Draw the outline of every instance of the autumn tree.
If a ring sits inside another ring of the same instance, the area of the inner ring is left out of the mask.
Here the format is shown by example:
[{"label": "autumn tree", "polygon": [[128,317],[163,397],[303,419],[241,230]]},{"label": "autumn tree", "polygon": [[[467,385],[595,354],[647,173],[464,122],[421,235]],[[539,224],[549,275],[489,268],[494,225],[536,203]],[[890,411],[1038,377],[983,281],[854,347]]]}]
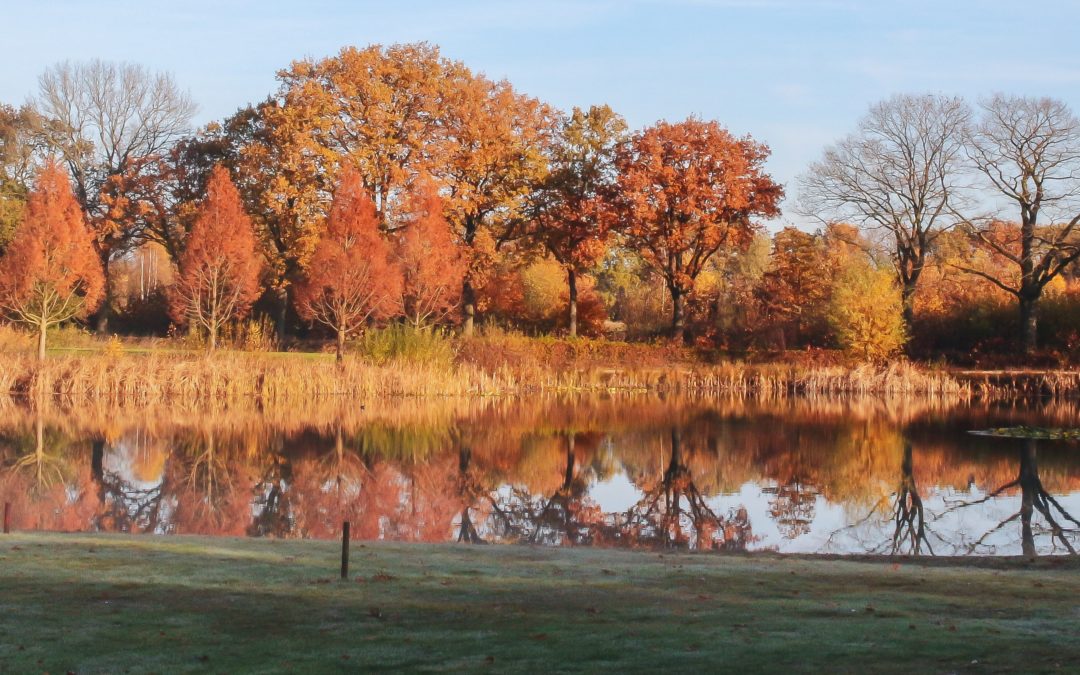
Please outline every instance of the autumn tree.
[{"label": "autumn tree", "polygon": [[33,105],[45,119],[43,138],[48,148],[62,158],[72,178],[75,195],[95,236],[94,244],[106,276],[105,299],[98,317],[98,330],[105,330],[110,306],[109,263],[126,251],[139,237],[138,224],[109,218],[109,202],[123,197],[120,176],[131,180],[131,172],[145,160],[164,151],[186,132],[197,107],[189,95],[181,90],[169,74],[151,72],[140,65],[93,60],[85,63],[62,62],[49,68],[39,77],[39,93]]},{"label": "autumn tree", "polygon": [[828,322],[841,348],[866,362],[882,361],[902,349],[907,339],[906,327],[903,318],[903,298],[894,276],[889,271],[877,268],[867,261],[855,259],[845,264],[839,273],[833,287],[827,310]]},{"label": "autumn tree", "polygon": [[446,319],[459,306],[463,281],[468,262],[456,241],[443,214],[443,203],[433,182],[425,178],[417,181],[410,189],[402,209],[403,214],[396,239],[395,259],[403,274],[400,299],[401,311],[412,326],[418,328]]},{"label": "autumn tree", "polygon": [[1002,240],[995,223],[999,218],[968,218],[968,230],[984,247],[1008,261],[1004,269],[994,271],[968,267],[963,269],[987,280],[1018,299],[1023,349],[1029,354],[1036,349],[1038,336],[1038,306],[1045,287],[1080,256],[1080,121],[1063,101],[1046,98],[1013,97],[998,95],[982,103],[982,118],[970,129],[968,147],[971,161],[987,182],[1019,215],[1019,236],[1014,241]]},{"label": "autumn tree", "polygon": [[346,338],[361,330],[369,319],[387,317],[395,312],[401,293],[401,270],[392,262],[390,246],[379,230],[379,219],[374,202],[368,197],[359,172],[347,169],[334,195],[331,211],[296,295],[297,307],[301,316],[325,325],[335,332],[338,363],[342,362]]},{"label": "autumn tree", "polygon": [[[773,250],[758,294],[768,313],[784,333],[790,330],[793,344],[801,344],[804,339],[821,336],[826,306],[830,293],[835,269],[826,246],[824,235],[804,232],[792,227],[785,227],[773,237]],[[784,334],[784,347],[788,343]]]},{"label": "autumn tree", "polygon": [[964,133],[971,111],[961,98],[935,95],[898,95],[873,105],[858,125],[857,130],[828,149],[799,180],[801,211],[823,221],[845,220],[887,240],[903,296],[905,322],[911,326],[915,291],[936,237],[955,223],[954,212],[964,204]]},{"label": "autumn tree", "polygon": [[762,168],[770,150],[750,137],[736,139],[716,122],[692,118],[680,123],[661,122],[634,135],[617,156],[620,222],[629,242],[664,279],[672,299],[672,333],[684,333],[684,301],[707,262],[721,248],[742,248],[749,244],[755,231],[753,216],[777,216],[783,191]]},{"label": "autumn tree", "polygon": [[598,263],[605,252],[610,233],[616,222],[612,201],[616,179],[615,156],[619,146],[625,139],[627,126],[623,118],[605,106],[592,106],[587,112],[577,108],[561,121],[554,146],[548,175],[538,188],[533,198],[535,235],[556,260],[565,268],[569,293],[569,337],[577,337],[578,296],[577,277]]},{"label": "autumn tree", "polygon": [[221,328],[229,322],[245,316],[260,292],[259,276],[262,264],[258,256],[252,222],[244,210],[239,193],[230,178],[226,168],[219,166],[214,169],[208,182],[206,196],[199,207],[183,253],[178,261],[179,274],[169,294],[171,316],[179,323],[193,325],[206,332],[208,352],[214,352]]},{"label": "autumn tree", "polygon": [[63,170],[54,164],[47,164],[39,174],[34,190],[29,194],[23,219],[17,227],[13,238],[0,261],[0,305],[17,320],[35,328],[38,333],[38,358],[44,360],[47,329],[64,321],[84,316],[95,309],[102,300],[104,279],[100,263],[95,253],[90,232]]},{"label": "autumn tree", "polygon": [[484,283],[492,255],[507,244],[523,238],[527,233],[529,196],[548,171],[546,153],[551,144],[555,124],[553,110],[535,99],[516,92],[507,81],[493,82],[480,76],[470,76],[454,86],[450,94],[446,121],[449,144],[445,146],[446,154],[430,169],[445,188],[448,218],[458,238],[468,249],[471,264],[462,287],[463,333],[472,334],[476,312],[476,288]]},{"label": "autumn tree", "polygon": [[11,239],[17,225],[21,221],[25,204],[38,164],[36,160],[41,121],[39,116],[28,105],[18,109],[0,103],[0,254]]}]

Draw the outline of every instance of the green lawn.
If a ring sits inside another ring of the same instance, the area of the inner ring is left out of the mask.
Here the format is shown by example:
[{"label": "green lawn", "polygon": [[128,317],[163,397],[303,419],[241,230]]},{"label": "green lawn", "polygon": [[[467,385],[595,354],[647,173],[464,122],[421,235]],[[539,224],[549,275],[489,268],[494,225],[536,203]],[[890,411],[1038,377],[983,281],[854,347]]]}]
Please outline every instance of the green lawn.
[{"label": "green lawn", "polygon": [[497,546],[420,545],[353,542],[352,580],[337,580],[338,543],[327,542],[100,535],[16,534],[0,538],[0,672],[354,672],[362,670],[629,671],[908,671],[912,672],[1077,671],[1080,667],[1080,570],[1079,560],[928,562],[739,556]]}]

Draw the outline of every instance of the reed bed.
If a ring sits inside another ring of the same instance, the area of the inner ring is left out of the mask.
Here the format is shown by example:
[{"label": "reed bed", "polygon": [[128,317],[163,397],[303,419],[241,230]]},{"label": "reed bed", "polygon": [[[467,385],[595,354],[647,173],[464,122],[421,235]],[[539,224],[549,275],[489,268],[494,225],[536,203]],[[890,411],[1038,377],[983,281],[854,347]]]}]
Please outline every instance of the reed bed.
[{"label": "reed bed", "polygon": [[[676,363],[666,366],[635,367],[630,365],[509,363],[486,367],[471,362],[432,363],[397,360],[379,364],[353,357],[338,365],[328,356],[307,354],[225,353],[209,358],[187,354],[91,354],[52,356],[42,364],[26,354],[0,354],[0,391],[23,396],[46,396],[80,400],[129,401],[134,403],[232,401],[251,399],[276,403],[301,402],[336,397],[363,400],[387,397],[458,397],[518,395],[542,392],[645,392],[778,397],[794,395],[865,394],[941,395],[964,400],[988,390],[976,382],[902,363],[884,367],[794,366],[775,364],[753,365],[734,362],[715,364]],[[1056,390],[1080,389],[1080,382],[1063,377]]]}]

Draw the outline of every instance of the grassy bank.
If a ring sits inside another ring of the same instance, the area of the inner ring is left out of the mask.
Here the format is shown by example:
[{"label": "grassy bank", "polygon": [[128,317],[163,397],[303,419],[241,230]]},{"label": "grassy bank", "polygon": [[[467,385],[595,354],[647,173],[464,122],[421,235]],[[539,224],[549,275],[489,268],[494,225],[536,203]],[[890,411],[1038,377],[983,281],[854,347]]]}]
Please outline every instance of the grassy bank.
[{"label": "grassy bank", "polygon": [[538,392],[589,392],[640,391],[765,396],[853,393],[925,394],[969,397],[972,387],[947,374],[907,364],[896,364],[884,367],[828,365],[754,364],[732,361],[713,363],[648,345],[541,344],[522,353],[478,340],[459,350],[452,359],[370,358],[350,356],[339,367],[328,354],[224,351],[209,358],[197,353],[160,350],[123,351],[67,350],[51,354],[43,364],[28,354],[0,353],[0,391],[22,395],[42,394],[85,399],[105,399],[150,402],[213,400],[225,401],[254,397],[264,400],[284,401],[343,395],[355,398],[386,396],[459,396],[519,394]]},{"label": "grassy bank", "polygon": [[30,534],[0,537],[0,672],[264,672],[287,671],[353,672],[370,669],[539,671],[646,670],[992,672],[1010,670],[1031,672],[1080,669],[1078,560],[1000,561],[835,560],[765,556],[722,556],[600,550],[353,543],[352,579],[337,581],[338,545],[332,542]]}]

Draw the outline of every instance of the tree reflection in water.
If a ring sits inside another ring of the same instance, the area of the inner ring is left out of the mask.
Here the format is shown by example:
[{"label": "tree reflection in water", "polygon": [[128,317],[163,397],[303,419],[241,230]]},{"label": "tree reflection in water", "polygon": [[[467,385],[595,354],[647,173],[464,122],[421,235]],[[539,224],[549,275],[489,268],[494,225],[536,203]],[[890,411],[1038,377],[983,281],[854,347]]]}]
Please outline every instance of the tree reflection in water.
[{"label": "tree reflection in water", "polygon": [[[16,528],[336,538],[343,520],[351,520],[356,538],[735,550],[756,547],[817,551],[838,522],[831,550],[917,555],[941,553],[1074,552],[1079,529],[1063,496],[1080,489],[1076,453],[1047,454],[1038,465],[1033,444],[1024,448],[1017,472],[1016,457],[957,436],[956,430],[985,426],[986,412],[908,406],[900,415],[881,405],[653,399],[537,399],[446,404],[397,402],[359,412],[347,402],[308,418],[260,410],[184,413],[10,406],[0,416],[0,501],[13,501]],[[978,498],[954,499],[967,484],[998,487]],[[1006,503],[1011,511],[972,533],[971,519],[981,522]],[[1062,408],[1053,414],[1074,419],[1075,408]],[[1001,543],[1014,524],[1020,537]]]},{"label": "tree reflection in water", "polygon": [[[987,540],[1011,523],[1019,520],[1022,555],[1033,557],[1037,555],[1036,537],[1040,535],[1049,535],[1050,553],[1059,552],[1058,545],[1070,554],[1076,554],[1076,549],[1072,539],[1080,535],[1080,522],[1067,511],[1054,496],[1045,489],[1040,477],[1036,451],[1038,442],[1027,438],[1019,452],[1019,471],[1015,479],[998,487],[980,499],[958,502],[951,505],[946,513],[952,512],[986,503],[1019,486],[1021,494],[1020,507],[1018,511],[1006,517],[967,546],[967,553],[993,553],[997,550],[988,546]],[[1036,511],[1045,521],[1045,526],[1032,521]],[[1067,528],[1063,526],[1060,521],[1068,522],[1078,527]]]}]

